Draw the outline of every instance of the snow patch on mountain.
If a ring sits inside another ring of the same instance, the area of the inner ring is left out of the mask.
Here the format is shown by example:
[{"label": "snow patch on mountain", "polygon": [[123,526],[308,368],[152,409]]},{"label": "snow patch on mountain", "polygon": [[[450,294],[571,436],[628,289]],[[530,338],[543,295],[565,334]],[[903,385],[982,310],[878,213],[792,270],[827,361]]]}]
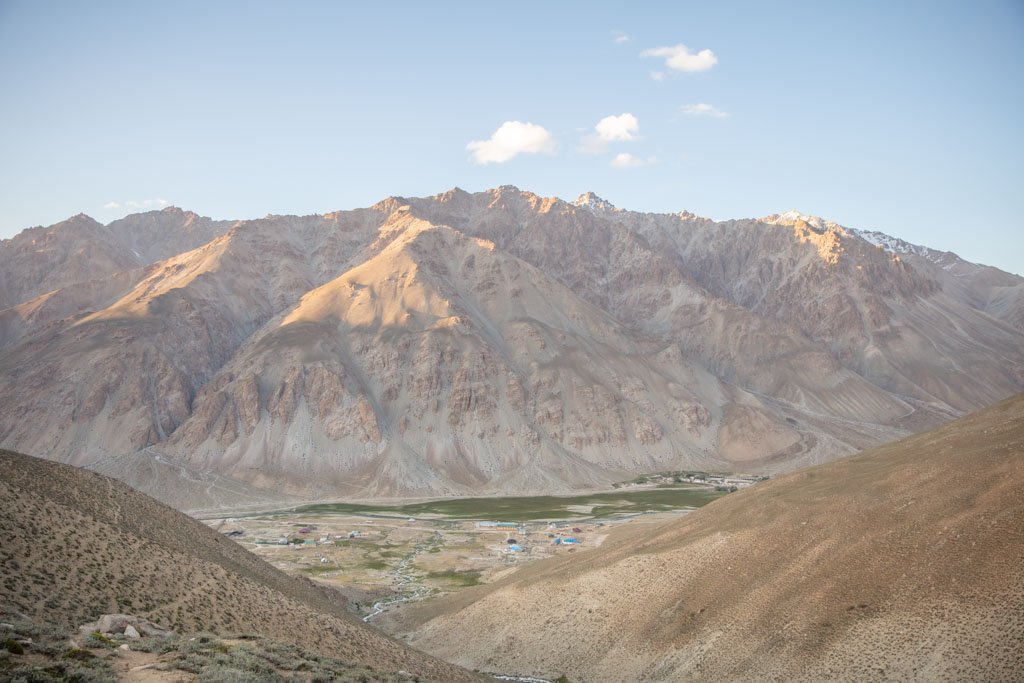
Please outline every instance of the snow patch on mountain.
[{"label": "snow patch on mountain", "polygon": [[849,228],[817,216],[805,214],[795,210],[790,210],[785,212],[768,216],[759,220],[764,223],[790,226],[802,223],[819,232],[824,232],[830,230],[857,237],[892,254],[901,255],[917,255],[949,271],[962,261],[958,256],[950,252],[939,251],[923,246],[907,242],[901,239],[878,231]]},{"label": "snow patch on mountain", "polygon": [[805,214],[796,210],[790,210],[782,213],[769,215],[760,219],[760,222],[771,224],[792,226],[800,223],[804,223],[812,229],[818,232],[824,232],[828,230],[832,230],[842,232],[846,232],[847,229],[843,226],[818,216]]},{"label": "snow patch on mountain", "polygon": [[595,212],[621,212],[622,210],[618,208],[611,203],[592,192],[589,191],[582,194],[575,200],[574,205],[581,208],[585,208]]},{"label": "snow patch on mountain", "polygon": [[850,233],[866,241],[891,253],[902,255],[913,254],[921,257],[949,271],[962,261],[957,255],[947,251],[939,251],[924,246],[913,244],[881,232],[868,230],[850,229]]}]

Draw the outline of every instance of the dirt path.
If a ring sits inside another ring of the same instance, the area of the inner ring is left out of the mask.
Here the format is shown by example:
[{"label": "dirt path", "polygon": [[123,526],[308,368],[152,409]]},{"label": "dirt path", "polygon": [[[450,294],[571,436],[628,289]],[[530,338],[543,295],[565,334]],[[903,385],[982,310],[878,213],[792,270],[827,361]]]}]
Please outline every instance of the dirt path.
[{"label": "dirt path", "polygon": [[187,683],[196,680],[196,676],[179,670],[166,671],[155,668],[165,662],[170,657],[162,657],[154,653],[118,650],[116,658],[111,662],[118,681],[124,683]]}]

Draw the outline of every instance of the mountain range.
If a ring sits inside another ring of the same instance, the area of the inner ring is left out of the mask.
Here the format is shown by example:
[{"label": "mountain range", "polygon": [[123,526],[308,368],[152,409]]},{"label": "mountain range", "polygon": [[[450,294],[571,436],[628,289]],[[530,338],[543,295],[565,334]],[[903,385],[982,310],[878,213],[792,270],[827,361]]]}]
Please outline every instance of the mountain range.
[{"label": "mountain range", "polygon": [[856,230],[792,211],[757,219],[717,222],[688,213],[652,214],[622,210],[588,192],[571,203],[506,186],[472,194],[456,189],[427,198],[391,197],[363,210],[218,222],[175,208],[132,215],[105,226],[83,215],[0,242],[0,447],[109,473],[183,509],[274,500],[551,492],[601,486],[646,472],[690,469],[768,473],[814,464],[927,429],[1024,389],[1024,278],[874,232]]}]

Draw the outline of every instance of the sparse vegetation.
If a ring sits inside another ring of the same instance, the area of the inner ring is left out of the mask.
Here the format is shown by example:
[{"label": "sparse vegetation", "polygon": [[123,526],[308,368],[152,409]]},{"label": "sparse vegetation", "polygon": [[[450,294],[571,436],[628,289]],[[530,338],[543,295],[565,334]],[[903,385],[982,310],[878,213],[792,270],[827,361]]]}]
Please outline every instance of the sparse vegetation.
[{"label": "sparse vegetation", "polygon": [[[421,679],[378,672],[369,667],[356,665],[337,659],[321,656],[296,646],[250,635],[235,639],[221,639],[210,634],[201,634],[196,636],[177,638],[156,644],[163,654],[172,656],[163,658],[166,663],[160,666],[165,670],[178,670],[196,674],[200,681],[220,682],[273,683],[285,681],[337,681],[342,683],[383,682]],[[133,650],[152,652],[154,645],[151,638],[131,644]]]},{"label": "sparse vegetation", "polygon": [[[458,520],[524,521],[592,517],[606,517],[618,514],[700,507],[722,495],[707,488],[683,486],[571,496],[536,496],[448,499],[398,506],[377,506],[343,503],[327,503],[302,506],[294,511],[303,514],[359,514],[392,515],[399,518],[437,516]],[[587,515],[571,512],[574,506],[591,506],[594,510]]]},{"label": "sparse vegetation", "polygon": [[236,683],[273,683],[297,681],[336,681],[342,683],[391,683],[426,680],[414,675],[379,672],[370,667],[320,655],[300,647],[250,634],[241,634],[229,639],[205,632],[163,638],[153,637],[131,640],[95,633],[89,634],[83,647],[69,646],[69,634],[5,614],[0,633],[5,650],[0,659],[0,680],[21,683],[48,683],[62,681],[81,683],[113,683],[118,680],[116,664],[121,654],[110,647],[126,643],[133,652],[153,655],[146,663],[156,672],[187,672],[205,682]]},{"label": "sparse vegetation", "polygon": [[74,681],[80,683],[114,683],[116,677],[107,657],[96,655],[88,649],[70,646],[67,634],[48,626],[36,624],[9,614],[3,613],[4,624],[0,624],[0,638],[4,644],[4,652],[0,659],[0,680],[22,683],[47,683],[59,681]]},{"label": "sparse vegetation", "polygon": [[94,631],[85,638],[85,645],[88,647],[103,647],[112,648],[116,647],[116,643],[108,636],[97,631]]},{"label": "sparse vegetation", "polygon": [[444,570],[442,571],[432,571],[427,573],[427,579],[439,580],[460,587],[466,587],[480,584],[481,572],[473,570],[469,571]]},{"label": "sparse vegetation", "polygon": [[[338,593],[307,578],[286,575],[215,531],[117,482],[91,472],[0,450],[0,496],[5,502],[0,511],[0,623],[10,623],[19,613],[42,629],[55,628],[56,638],[35,638],[29,648],[21,634],[0,627],[0,680],[8,680],[13,666],[28,671],[14,680],[114,680],[103,663],[122,655],[105,640],[76,630],[101,615],[123,610],[181,634],[206,629],[219,633],[255,632],[363,666],[393,672],[403,669],[440,680],[469,680],[467,672],[425,656],[357,623]],[[51,674],[31,671],[34,657],[48,658]],[[68,634],[72,634],[82,652],[69,652]],[[230,680],[228,676],[209,670],[209,680]],[[24,654],[13,654],[20,644]],[[221,658],[230,653],[213,651]],[[8,640],[19,642],[7,648]]]}]

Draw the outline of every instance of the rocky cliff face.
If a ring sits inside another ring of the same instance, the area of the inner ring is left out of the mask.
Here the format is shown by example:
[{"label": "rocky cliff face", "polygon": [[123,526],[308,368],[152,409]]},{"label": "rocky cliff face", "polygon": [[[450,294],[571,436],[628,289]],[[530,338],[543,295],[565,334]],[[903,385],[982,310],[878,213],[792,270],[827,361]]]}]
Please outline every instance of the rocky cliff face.
[{"label": "rocky cliff face", "polygon": [[178,210],[136,215],[104,227],[82,216],[46,229],[35,228],[0,245],[7,308],[0,313],[0,445],[81,465],[147,448],[253,484],[310,496],[408,495],[551,491],[602,485],[638,472],[684,468],[772,470],[817,462],[917,430],[1013,393],[1024,386],[1021,278],[924,250],[892,249],[838,225],[792,212],[763,219],[717,223],[688,214],[656,215],[622,211],[591,195],[570,203],[505,187],[473,195],[457,190],[423,199],[389,198],[366,210],[219,224]]}]

